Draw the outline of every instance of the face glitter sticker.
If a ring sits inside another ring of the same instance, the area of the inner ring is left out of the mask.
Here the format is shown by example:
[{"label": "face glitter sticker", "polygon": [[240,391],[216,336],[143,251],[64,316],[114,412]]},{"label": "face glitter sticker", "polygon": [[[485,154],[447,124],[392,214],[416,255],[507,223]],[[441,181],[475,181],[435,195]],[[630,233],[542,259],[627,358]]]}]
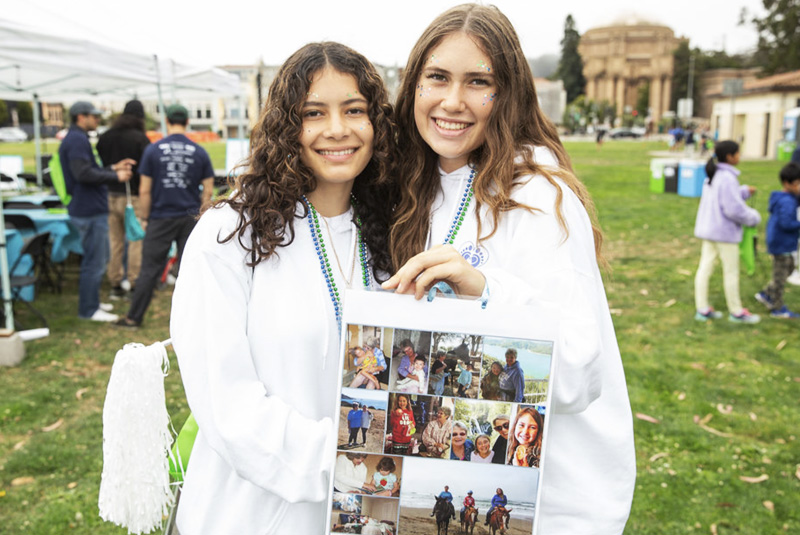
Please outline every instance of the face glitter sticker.
[{"label": "face glitter sticker", "polygon": [[481,69],[485,69],[487,72],[491,72],[491,67],[484,62],[485,61],[479,61],[481,62],[477,63],[477,67]]},{"label": "face glitter sticker", "polygon": [[484,107],[488,103],[493,101],[497,94],[498,93],[493,93],[489,94],[484,94],[483,96],[483,100],[482,104]]},{"label": "face glitter sticker", "polygon": [[372,124],[368,121],[364,121],[360,127],[359,130],[364,130],[366,126],[367,127],[370,127],[371,125]]},{"label": "face glitter sticker", "polygon": [[423,84],[418,84],[416,88],[420,91],[419,96],[422,97],[427,95],[429,96],[432,90],[432,87],[424,87]]},{"label": "face glitter sticker", "polygon": [[318,94],[316,93],[311,92],[307,92],[307,97],[309,97],[320,98]]},{"label": "face glitter sticker", "polygon": [[358,91],[351,92],[353,93],[348,92],[346,95],[348,98],[352,98],[358,95]]},{"label": "face glitter sticker", "polygon": [[439,63],[439,59],[433,54],[432,54],[429,59],[428,63]]}]

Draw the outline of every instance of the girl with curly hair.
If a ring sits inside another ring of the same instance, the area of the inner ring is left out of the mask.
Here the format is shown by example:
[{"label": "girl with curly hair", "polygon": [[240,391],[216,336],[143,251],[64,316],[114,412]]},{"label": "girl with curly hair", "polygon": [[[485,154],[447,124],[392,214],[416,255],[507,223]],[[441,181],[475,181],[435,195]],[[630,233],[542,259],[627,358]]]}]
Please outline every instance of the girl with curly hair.
[{"label": "girl with curly hair", "polygon": [[539,467],[542,447],[542,435],[544,420],[542,416],[535,407],[527,406],[520,406],[518,410],[511,430],[509,443],[507,464],[516,466],[531,467]]},{"label": "girl with curly hair", "polygon": [[394,135],[387,92],[375,68],[360,54],[338,43],[325,42],[306,45],[284,62],[270,88],[268,99],[251,139],[251,153],[244,173],[235,180],[232,196],[219,201],[202,215],[186,246],[173,300],[171,330],[188,402],[199,428],[177,515],[177,527],[183,535],[230,533],[288,533],[284,519],[291,518],[291,533],[317,533],[324,529],[328,483],[336,442],[334,419],[340,325],[341,299],[346,288],[372,288],[390,266],[386,245],[390,166]]},{"label": "girl with curly hair", "polygon": [[405,69],[396,104],[400,196],[389,241],[396,271],[383,287],[421,298],[436,281],[447,280],[461,296],[482,296],[501,309],[506,302],[538,306],[561,325],[555,344],[557,368],[552,387],[553,396],[542,501],[537,509],[542,533],[622,533],[629,514],[635,481],[635,461],[632,418],[622,364],[600,272],[602,233],[595,222],[593,204],[586,188],[576,176],[554,125],[547,119],[539,105],[530,67],[512,24],[496,7],[467,4],[451,8],[433,21],[414,46]]}]

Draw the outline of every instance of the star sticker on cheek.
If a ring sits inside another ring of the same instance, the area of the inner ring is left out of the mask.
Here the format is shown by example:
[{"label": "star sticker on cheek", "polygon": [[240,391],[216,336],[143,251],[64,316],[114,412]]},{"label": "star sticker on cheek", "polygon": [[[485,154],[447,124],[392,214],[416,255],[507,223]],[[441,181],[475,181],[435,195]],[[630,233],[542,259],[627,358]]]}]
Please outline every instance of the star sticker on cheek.
[{"label": "star sticker on cheek", "polygon": [[482,105],[484,106],[488,103],[493,101],[497,94],[498,93],[494,93],[490,94],[484,94],[483,97],[483,101]]}]

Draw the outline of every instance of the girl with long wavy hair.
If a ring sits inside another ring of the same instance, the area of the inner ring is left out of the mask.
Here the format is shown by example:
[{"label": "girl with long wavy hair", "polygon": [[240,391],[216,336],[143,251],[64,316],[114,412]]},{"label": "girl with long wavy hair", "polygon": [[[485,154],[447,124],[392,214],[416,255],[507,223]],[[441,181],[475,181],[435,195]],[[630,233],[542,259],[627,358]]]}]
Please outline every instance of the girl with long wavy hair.
[{"label": "girl with long wavy hair", "polygon": [[384,205],[395,135],[385,86],[372,64],[355,51],[334,42],[308,44],[292,55],[278,71],[251,141],[251,154],[243,174],[236,179],[232,196],[218,202],[202,215],[187,244],[173,298],[171,332],[189,405],[199,425],[177,515],[177,527],[183,535],[231,533],[244,534],[318,533],[324,530],[327,489],[337,436],[333,426],[339,354],[341,297],[346,288],[371,288],[390,267],[386,242],[389,208]]},{"label": "girl with long wavy hair", "polygon": [[517,303],[538,306],[558,318],[560,329],[557,337],[549,441],[540,514],[542,533],[622,533],[629,513],[635,481],[635,461],[631,410],[621,361],[600,272],[602,235],[595,221],[593,204],[584,185],[578,180],[552,123],[545,117],[538,103],[532,75],[515,30],[507,18],[496,7],[465,4],[448,10],[433,21],[418,40],[409,57],[395,109],[398,129],[400,195],[389,242],[396,272],[382,287],[421,297],[436,281],[448,281],[460,295],[488,297],[490,304]]}]

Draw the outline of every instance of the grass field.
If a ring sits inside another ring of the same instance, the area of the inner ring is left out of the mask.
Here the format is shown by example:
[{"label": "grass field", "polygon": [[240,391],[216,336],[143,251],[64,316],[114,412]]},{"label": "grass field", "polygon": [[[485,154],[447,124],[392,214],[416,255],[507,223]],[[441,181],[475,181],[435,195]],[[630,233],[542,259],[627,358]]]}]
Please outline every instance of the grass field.
[{"label": "grass field", "polygon": [[[598,151],[593,143],[567,143],[576,170],[594,196],[606,235],[605,251],[611,265],[606,286],[625,367],[635,419],[638,477],[632,513],[625,533],[631,535],[800,533],[800,447],[798,440],[800,369],[799,323],[769,318],[754,326],[733,325],[725,320],[704,324],[693,321],[693,276],[699,257],[699,242],[692,235],[698,199],[648,192],[650,152],[665,148],[656,142],[608,142]],[[77,320],[77,266],[74,262],[68,266],[66,287],[62,296],[40,291],[37,302],[50,319],[52,336],[26,344],[27,358],[20,367],[0,370],[0,532],[7,534],[121,534],[126,532],[98,518],[97,498],[102,462],[101,410],[114,353],[127,341],[151,343],[168,337],[169,290],[157,294],[142,330],[132,333]],[[742,181],[759,187],[754,206],[766,217],[768,192],[777,187],[778,162],[741,162]],[[745,306],[762,313],[752,296],[769,278],[770,261],[760,244],[755,277],[741,276],[741,291]],[[177,429],[188,414],[175,359],[166,383],[169,410]],[[725,310],[720,273],[711,282],[711,299],[718,309]],[[786,299],[788,307],[800,310],[800,287],[789,287]],[[215,167],[223,167],[224,150],[216,150]],[[0,153],[15,153],[8,144],[0,144]],[[759,232],[763,244],[764,223]]]}]

